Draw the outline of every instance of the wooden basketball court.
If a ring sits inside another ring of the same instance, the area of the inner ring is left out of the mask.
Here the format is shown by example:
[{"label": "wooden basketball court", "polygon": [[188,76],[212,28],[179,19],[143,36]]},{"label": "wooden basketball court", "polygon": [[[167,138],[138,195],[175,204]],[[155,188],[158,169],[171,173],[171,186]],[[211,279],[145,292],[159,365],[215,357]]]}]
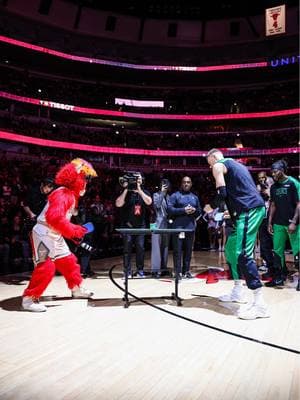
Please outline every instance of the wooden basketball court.
[{"label": "wooden basketball court", "polygon": [[[0,333],[1,337],[0,360],[0,399],[11,400],[57,400],[114,400],[218,400],[296,400],[300,399],[300,293],[295,290],[296,282],[289,282],[283,289],[265,288],[264,294],[272,314],[271,318],[251,321],[239,320],[235,315],[239,306],[232,303],[220,303],[216,297],[231,289],[232,281],[222,280],[213,284],[207,284],[205,279],[184,280],[179,285],[179,295],[184,301],[180,308],[169,297],[174,290],[174,281],[168,277],[160,279],[129,279],[129,292],[159,308],[155,308],[141,302],[133,302],[127,309],[123,307],[123,293],[109,280],[108,271],[115,264],[113,275],[116,282],[123,288],[121,257],[94,261],[94,269],[99,274],[94,278],[86,278],[84,285],[95,292],[92,300],[72,300],[63,278],[57,275],[44,293],[43,302],[48,308],[46,313],[32,313],[20,311],[21,295],[29,280],[26,274],[0,277]],[[223,253],[194,252],[192,262],[193,272],[203,271],[211,266],[224,266]],[[146,261],[146,270],[149,263],[149,256]]]}]

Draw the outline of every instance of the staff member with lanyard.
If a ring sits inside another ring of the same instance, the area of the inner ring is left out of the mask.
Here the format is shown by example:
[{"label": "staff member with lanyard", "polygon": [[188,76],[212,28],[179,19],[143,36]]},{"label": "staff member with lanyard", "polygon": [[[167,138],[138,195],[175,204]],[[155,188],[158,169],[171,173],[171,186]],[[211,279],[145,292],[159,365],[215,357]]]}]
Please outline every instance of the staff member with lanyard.
[{"label": "staff member with lanyard", "polygon": [[230,267],[234,281],[234,287],[230,293],[219,298],[219,301],[245,303],[241,277],[244,276],[248,288],[252,290],[253,294],[253,303],[247,307],[239,310],[238,317],[242,319],[248,319],[265,318],[271,316],[263,299],[262,290],[262,284],[259,277],[257,266],[253,257],[253,251],[258,231],[263,219],[265,215],[265,205],[247,168],[238,162],[229,158],[225,158],[220,150],[213,149],[208,152],[207,159],[209,165],[211,166],[213,175],[215,179],[219,199],[225,201],[233,221],[234,227],[232,232],[228,238],[225,248],[225,254],[226,260]]}]

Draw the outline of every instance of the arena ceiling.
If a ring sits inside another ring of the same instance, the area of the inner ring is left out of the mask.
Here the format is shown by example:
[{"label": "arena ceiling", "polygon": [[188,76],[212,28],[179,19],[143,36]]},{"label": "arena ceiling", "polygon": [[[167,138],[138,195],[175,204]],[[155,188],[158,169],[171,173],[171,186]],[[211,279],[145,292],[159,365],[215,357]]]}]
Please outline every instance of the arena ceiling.
[{"label": "arena ceiling", "polygon": [[278,5],[285,4],[288,6],[298,6],[298,0],[241,0],[149,0],[130,0],[126,1],[114,0],[105,1],[93,0],[66,0],[78,5],[126,15],[137,16],[143,18],[168,19],[186,19],[190,20],[194,19],[203,20],[238,17],[257,15],[264,13],[265,8],[273,7]]}]

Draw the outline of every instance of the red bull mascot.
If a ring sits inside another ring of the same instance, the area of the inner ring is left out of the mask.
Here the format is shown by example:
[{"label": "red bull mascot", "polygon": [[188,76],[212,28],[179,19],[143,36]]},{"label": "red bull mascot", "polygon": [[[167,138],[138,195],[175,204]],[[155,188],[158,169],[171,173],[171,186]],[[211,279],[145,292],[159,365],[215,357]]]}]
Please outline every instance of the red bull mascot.
[{"label": "red bull mascot", "polygon": [[53,278],[55,273],[56,269],[63,275],[72,294],[72,298],[89,298],[94,294],[81,286],[82,280],[80,272],[80,267],[74,254],[72,254],[64,238],[69,239],[78,244],[87,232],[85,227],[71,223],[70,220],[76,209],[79,198],[85,194],[87,182],[93,177],[98,175],[90,163],[80,158],[76,158],[61,168],[56,175],[55,182],[58,187],[49,195],[47,204],[37,219],[37,224],[33,227],[32,236],[32,242],[33,258],[35,266],[28,286],[23,294],[22,305],[23,310],[34,312],[43,312],[47,310],[46,306],[38,302],[41,296]]}]

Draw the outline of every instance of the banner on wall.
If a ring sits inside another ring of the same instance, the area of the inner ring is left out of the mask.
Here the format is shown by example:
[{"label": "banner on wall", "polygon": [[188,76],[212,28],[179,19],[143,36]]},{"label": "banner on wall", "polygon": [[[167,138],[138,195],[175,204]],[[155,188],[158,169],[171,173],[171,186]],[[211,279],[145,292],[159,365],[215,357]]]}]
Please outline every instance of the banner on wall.
[{"label": "banner on wall", "polygon": [[140,100],[130,99],[120,98],[115,98],[115,104],[118,105],[123,105],[135,107],[144,107],[149,108],[147,107],[158,108],[164,108],[164,101],[160,101]]},{"label": "banner on wall", "polygon": [[266,27],[266,36],[281,34],[286,32],[286,18],[285,5],[281,5],[276,7],[266,9],[265,11]]}]

